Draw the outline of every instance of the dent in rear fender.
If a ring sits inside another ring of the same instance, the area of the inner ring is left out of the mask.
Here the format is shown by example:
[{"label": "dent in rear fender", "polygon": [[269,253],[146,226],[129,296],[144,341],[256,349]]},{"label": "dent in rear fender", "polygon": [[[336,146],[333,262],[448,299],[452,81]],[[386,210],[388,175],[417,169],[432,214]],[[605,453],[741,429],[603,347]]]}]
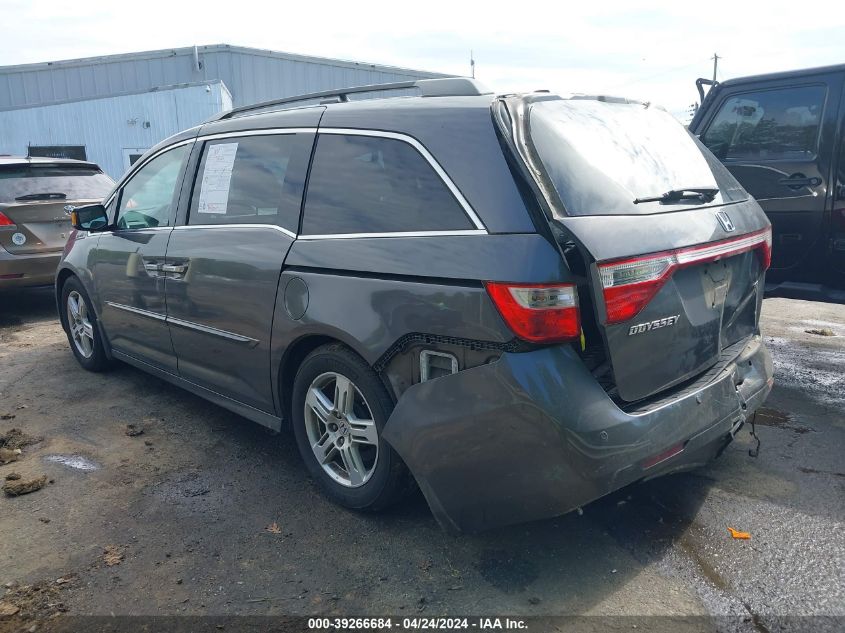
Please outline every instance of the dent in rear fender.
[{"label": "dent in rear fender", "polygon": [[[273,338],[273,350],[278,366],[285,348],[304,335],[323,335],[335,338],[349,345],[369,363],[373,364],[397,341],[407,334],[420,333],[485,340],[505,343],[513,338],[481,285],[476,286],[387,279],[287,269],[282,275],[276,305]],[[294,319],[285,303],[285,289],[293,278],[300,279],[307,291],[307,306],[299,319]]]},{"label": "dent in rear fender", "polygon": [[555,347],[527,353],[505,354],[496,362],[410,387],[402,396],[384,429],[383,438],[394,447],[414,474],[441,524],[469,530],[562,514],[641,477],[640,462],[673,444],[692,438],[714,426],[743,415],[730,371],[706,387],[706,397],[697,400],[693,394],[637,416],[625,413],[610,400],[569,347]]}]

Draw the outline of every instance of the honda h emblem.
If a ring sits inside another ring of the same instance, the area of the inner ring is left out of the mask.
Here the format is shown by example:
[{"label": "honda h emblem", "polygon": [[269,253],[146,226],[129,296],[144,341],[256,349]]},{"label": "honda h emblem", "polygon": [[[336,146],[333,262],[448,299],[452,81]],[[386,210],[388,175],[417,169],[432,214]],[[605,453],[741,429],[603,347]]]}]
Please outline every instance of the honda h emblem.
[{"label": "honda h emblem", "polygon": [[736,229],[730,218],[728,214],[724,211],[719,211],[716,213],[716,217],[719,223],[726,232],[732,232]]}]

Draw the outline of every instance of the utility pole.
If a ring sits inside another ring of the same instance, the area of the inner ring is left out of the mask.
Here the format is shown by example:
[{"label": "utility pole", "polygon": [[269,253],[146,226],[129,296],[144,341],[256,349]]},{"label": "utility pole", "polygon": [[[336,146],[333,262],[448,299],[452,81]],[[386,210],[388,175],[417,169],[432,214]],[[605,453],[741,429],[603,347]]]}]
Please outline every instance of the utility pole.
[{"label": "utility pole", "polygon": [[475,76],[475,63],[473,51],[471,49],[470,56],[471,76],[474,80]]},{"label": "utility pole", "polygon": [[714,53],[713,59],[714,63],[713,68],[713,81],[715,84],[717,77],[717,70],[719,57],[717,53]]}]

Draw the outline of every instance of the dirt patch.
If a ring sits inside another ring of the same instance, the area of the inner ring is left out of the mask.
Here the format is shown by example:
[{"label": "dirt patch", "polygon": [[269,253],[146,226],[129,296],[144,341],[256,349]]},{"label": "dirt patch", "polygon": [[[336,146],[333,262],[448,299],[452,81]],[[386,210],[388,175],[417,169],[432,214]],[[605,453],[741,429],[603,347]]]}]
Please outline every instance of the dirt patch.
[{"label": "dirt patch", "polygon": [[25,433],[17,428],[12,428],[0,436],[0,447],[6,448],[12,450],[17,449],[21,449],[27,446],[41,442],[45,438],[38,436],[32,436]]},{"label": "dirt patch", "polygon": [[138,436],[143,434],[144,430],[143,426],[134,424],[127,424],[124,432],[126,436],[133,437]]},{"label": "dirt patch", "polygon": [[0,465],[3,465],[17,461],[20,457],[22,451],[19,449],[12,450],[0,447]]},{"label": "dirt patch", "polygon": [[822,336],[829,337],[835,336],[835,333],[831,329],[827,328],[816,328],[810,329],[805,330],[805,333]]},{"label": "dirt patch", "polygon": [[108,545],[104,548],[103,559],[104,563],[108,566],[114,566],[120,564],[124,558],[124,554],[119,546],[113,545]]},{"label": "dirt patch", "polygon": [[9,630],[21,630],[20,625],[30,622],[52,618],[67,611],[67,610],[59,595],[63,588],[68,586],[73,579],[73,576],[67,576],[60,579],[61,583],[54,581],[44,581],[31,585],[13,586],[9,588],[0,603],[3,613],[7,614],[8,620],[2,619],[3,625],[13,625]]},{"label": "dirt patch", "polygon": [[505,550],[486,550],[476,567],[483,578],[493,586],[506,593],[524,592],[537,579],[539,574],[533,561],[513,555]]},{"label": "dirt patch", "polygon": [[9,496],[18,496],[28,494],[39,490],[45,486],[47,482],[47,476],[43,475],[33,479],[25,479],[7,480],[2,487],[3,492]]},{"label": "dirt patch", "polygon": [[784,413],[775,409],[766,407],[761,407],[756,413],[754,423],[762,426],[766,426],[790,430],[798,434],[804,434],[813,431],[811,428],[792,424],[789,414]]}]

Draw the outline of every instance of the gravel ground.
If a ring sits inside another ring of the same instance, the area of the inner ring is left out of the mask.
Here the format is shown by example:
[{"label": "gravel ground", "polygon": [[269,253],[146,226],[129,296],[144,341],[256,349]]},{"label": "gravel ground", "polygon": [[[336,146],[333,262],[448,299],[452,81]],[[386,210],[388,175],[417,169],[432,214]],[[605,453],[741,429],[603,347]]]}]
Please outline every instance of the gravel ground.
[{"label": "gravel ground", "polygon": [[[0,466],[0,478],[16,471],[24,480],[47,474],[45,488],[24,496],[0,498],[0,595],[0,629],[24,630],[59,613],[82,615],[208,615],[361,614],[426,615],[469,614],[647,616],[734,616],[727,618],[675,620],[671,630],[787,630],[795,625],[782,616],[845,616],[845,306],[785,299],[765,300],[763,329],[775,359],[776,385],[757,424],[763,448],[757,460],[747,456],[753,442],[745,429],[717,462],[699,471],[634,485],[565,517],[473,535],[452,536],[440,531],[419,494],[384,516],[366,516],[341,509],[324,500],[306,476],[290,436],[272,434],[224,410],[126,365],[99,376],[79,369],[57,322],[50,291],[0,294],[0,434],[16,427],[43,441],[23,447],[17,462]],[[751,540],[732,540],[728,526],[751,533]],[[128,423],[144,433],[127,436]]]}]

